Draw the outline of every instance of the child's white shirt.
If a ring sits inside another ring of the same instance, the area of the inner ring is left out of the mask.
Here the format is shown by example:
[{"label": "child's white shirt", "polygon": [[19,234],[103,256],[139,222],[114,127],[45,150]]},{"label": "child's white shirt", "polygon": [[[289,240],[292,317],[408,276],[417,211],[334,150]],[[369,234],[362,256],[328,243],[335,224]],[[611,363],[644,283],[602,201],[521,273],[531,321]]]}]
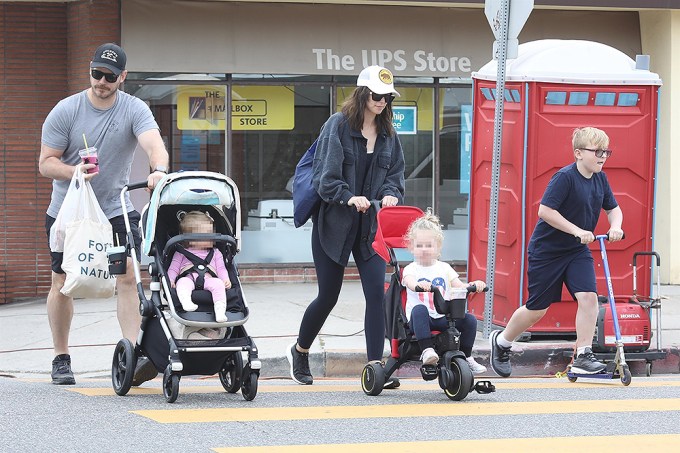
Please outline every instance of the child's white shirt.
[{"label": "child's white shirt", "polygon": [[[447,263],[440,261],[436,261],[432,266],[423,266],[415,262],[410,263],[403,269],[402,276],[402,285],[405,286],[404,281],[407,276],[415,277],[416,282],[426,281],[431,283],[433,287],[438,287],[445,300],[449,300],[453,297],[452,286],[452,282],[459,276],[455,270]],[[405,310],[407,318],[410,322],[411,312],[416,305],[423,304],[427,306],[430,317],[437,318],[445,316],[436,312],[433,295],[431,292],[416,292],[406,288],[407,298]]]}]

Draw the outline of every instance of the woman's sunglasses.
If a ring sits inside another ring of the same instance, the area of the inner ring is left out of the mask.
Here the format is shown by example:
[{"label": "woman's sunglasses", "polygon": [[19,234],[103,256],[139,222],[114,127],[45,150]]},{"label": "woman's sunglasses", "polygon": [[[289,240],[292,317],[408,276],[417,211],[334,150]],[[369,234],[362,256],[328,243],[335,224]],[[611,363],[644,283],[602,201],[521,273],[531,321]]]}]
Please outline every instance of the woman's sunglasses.
[{"label": "woman's sunglasses", "polygon": [[579,148],[582,150],[593,152],[595,153],[595,156],[599,158],[604,157],[609,157],[611,156],[613,151],[609,149],[597,149]]},{"label": "woman's sunglasses", "polygon": [[103,76],[107,82],[110,83],[115,83],[119,76],[111,73],[105,73],[101,71],[96,69],[92,69],[91,72],[91,76],[96,80],[101,80]]},{"label": "woman's sunglasses", "polygon": [[384,98],[387,104],[389,104],[394,100],[395,96],[392,94],[378,94],[371,92],[371,97],[374,102],[378,102],[382,100]]}]

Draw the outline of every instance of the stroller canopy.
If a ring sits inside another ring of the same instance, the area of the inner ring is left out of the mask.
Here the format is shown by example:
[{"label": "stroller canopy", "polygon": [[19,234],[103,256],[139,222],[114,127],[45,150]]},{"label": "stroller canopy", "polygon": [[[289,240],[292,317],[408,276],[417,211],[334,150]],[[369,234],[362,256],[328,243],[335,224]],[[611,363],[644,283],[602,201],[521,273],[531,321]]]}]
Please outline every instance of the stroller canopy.
[{"label": "stroller canopy", "polygon": [[237,246],[240,242],[240,205],[238,189],[233,181],[228,177],[219,173],[200,171],[188,171],[168,174],[162,179],[154,190],[147,208],[146,222],[143,227],[144,233],[142,248],[144,254],[150,255],[155,238],[158,210],[164,205],[184,205],[213,206],[223,215],[229,212],[235,212],[234,218],[226,220],[232,225]]}]

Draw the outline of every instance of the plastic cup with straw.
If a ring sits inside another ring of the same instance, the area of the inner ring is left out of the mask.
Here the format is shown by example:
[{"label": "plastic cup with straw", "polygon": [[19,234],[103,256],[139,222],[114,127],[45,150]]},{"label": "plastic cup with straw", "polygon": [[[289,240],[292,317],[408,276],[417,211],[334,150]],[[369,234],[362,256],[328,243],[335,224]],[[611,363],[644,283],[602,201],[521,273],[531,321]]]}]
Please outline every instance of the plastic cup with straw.
[{"label": "plastic cup with straw", "polygon": [[97,149],[96,147],[89,147],[87,143],[85,134],[83,132],[83,140],[85,145],[84,149],[79,150],[79,154],[84,164],[94,164],[95,167],[87,170],[87,174],[95,173],[99,172]]}]

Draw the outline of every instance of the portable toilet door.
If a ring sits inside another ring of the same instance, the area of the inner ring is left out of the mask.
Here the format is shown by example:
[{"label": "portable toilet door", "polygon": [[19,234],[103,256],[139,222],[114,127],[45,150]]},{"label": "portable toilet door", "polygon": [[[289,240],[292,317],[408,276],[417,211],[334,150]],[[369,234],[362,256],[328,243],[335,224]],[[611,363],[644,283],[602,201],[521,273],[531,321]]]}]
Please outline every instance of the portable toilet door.
[{"label": "portable toilet door", "polygon": [[[632,257],[634,252],[653,250],[653,209],[655,186],[658,98],[661,82],[658,76],[646,69],[636,69],[636,62],[618,50],[600,43],[575,40],[542,40],[519,45],[518,58],[507,62],[498,206],[492,325],[505,326],[516,309],[527,301],[527,247],[536,222],[540,201],[550,179],[557,170],[574,162],[571,140],[575,128],[589,126],[600,128],[608,134],[613,155],[606,162],[604,170],[624,215],[625,240],[608,245],[607,251],[615,297],[620,302],[632,296]],[[488,222],[491,191],[497,64],[492,60],[473,75],[473,109],[468,280],[485,279],[487,270]],[[565,288],[560,302],[552,304],[545,317],[528,331],[534,333],[575,333],[576,303]],[[607,289],[597,242],[591,244],[596,269],[598,294],[607,295]],[[638,288],[651,288],[651,272],[647,263],[638,263]],[[479,320],[484,318],[484,298],[470,300],[469,309]],[[606,234],[610,225],[603,211],[594,234]]]}]

